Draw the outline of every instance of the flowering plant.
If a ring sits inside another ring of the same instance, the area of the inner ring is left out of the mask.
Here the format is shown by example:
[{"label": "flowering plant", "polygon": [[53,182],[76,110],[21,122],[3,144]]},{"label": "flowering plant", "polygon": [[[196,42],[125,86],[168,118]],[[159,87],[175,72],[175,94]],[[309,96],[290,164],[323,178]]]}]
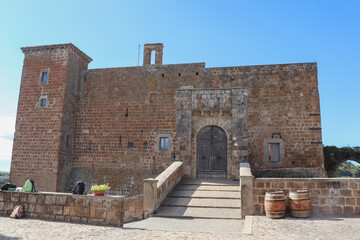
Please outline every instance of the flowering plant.
[{"label": "flowering plant", "polygon": [[106,185],[104,184],[100,185],[93,185],[91,188],[92,191],[105,191],[111,188],[109,186],[107,183]]}]

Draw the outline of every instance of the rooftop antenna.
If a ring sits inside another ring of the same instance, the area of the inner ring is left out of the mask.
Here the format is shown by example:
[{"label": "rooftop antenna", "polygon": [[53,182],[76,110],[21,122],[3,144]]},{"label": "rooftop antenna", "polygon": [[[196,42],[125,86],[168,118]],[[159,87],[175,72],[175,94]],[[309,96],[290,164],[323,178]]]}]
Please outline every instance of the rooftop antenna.
[{"label": "rooftop antenna", "polygon": [[140,52],[140,43],[138,46],[138,66],[139,66]]}]

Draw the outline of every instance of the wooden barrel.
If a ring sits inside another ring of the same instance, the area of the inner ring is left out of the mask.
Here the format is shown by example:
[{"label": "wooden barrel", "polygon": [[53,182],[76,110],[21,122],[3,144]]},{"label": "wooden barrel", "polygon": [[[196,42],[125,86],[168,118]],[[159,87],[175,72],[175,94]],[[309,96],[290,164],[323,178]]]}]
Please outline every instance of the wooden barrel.
[{"label": "wooden barrel", "polygon": [[283,191],[275,191],[273,192],[266,192],[265,197],[265,208],[266,216],[270,218],[283,218],[285,217],[286,203],[286,198]]},{"label": "wooden barrel", "polygon": [[292,217],[301,218],[303,218],[310,217],[311,207],[311,202],[309,192],[309,190],[305,189],[303,190],[290,191],[289,196],[289,200],[290,212]]}]

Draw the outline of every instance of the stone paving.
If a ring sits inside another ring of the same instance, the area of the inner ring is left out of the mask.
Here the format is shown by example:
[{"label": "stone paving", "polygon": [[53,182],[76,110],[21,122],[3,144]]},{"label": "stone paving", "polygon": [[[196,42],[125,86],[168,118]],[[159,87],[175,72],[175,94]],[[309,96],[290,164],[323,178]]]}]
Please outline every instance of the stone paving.
[{"label": "stone paving", "polygon": [[58,222],[30,219],[22,219],[18,220],[5,217],[0,217],[0,239],[80,239],[139,239],[143,240],[152,239],[194,239],[198,240],[205,239],[238,239],[259,240],[263,239],[290,240],[305,240],[309,239],[314,240],[360,240],[360,217],[352,218],[335,218],[313,217],[306,219],[296,219],[288,217],[284,219],[275,220],[269,219],[263,216],[255,216],[253,219],[253,228],[252,235],[248,235],[243,233],[227,233],[201,232],[165,230],[151,230],[133,229],[110,227],[87,225],[63,222]]}]

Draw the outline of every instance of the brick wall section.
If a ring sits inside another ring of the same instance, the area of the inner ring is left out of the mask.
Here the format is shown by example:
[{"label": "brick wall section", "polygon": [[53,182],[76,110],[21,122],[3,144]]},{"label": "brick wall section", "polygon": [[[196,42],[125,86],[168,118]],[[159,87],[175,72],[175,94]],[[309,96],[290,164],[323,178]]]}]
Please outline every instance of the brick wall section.
[{"label": "brick wall section", "polygon": [[136,195],[138,196],[129,197],[125,198],[124,203],[124,223],[141,220],[144,218],[143,211],[143,195]]},{"label": "brick wall section", "polygon": [[308,188],[310,191],[312,209],[311,210],[312,214],[320,214],[336,216],[339,215],[360,215],[360,179],[350,178],[310,178],[297,179],[287,178],[283,179],[273,178],[257,178],[259,179],[254,179],[253,188],[255,208],[255,214],[264,214],[264,197],[266,191],[279,190],[285,191],[287,196],[288,196],[289,191],[297,189]]},{"label": "brick wall section", "polygon": [[0,216],[9,216],[15,205],[19,203],[23,203],[25,216],[26,218],[45,219],[60,221],[66,221],[80,223],[94,224],[98,225],[123,226],[124,201],[124,197],[116,196],[101,196],[79,195],[75,195],[63,193],[30,193],[6,192],[0,192]]}]

